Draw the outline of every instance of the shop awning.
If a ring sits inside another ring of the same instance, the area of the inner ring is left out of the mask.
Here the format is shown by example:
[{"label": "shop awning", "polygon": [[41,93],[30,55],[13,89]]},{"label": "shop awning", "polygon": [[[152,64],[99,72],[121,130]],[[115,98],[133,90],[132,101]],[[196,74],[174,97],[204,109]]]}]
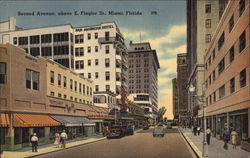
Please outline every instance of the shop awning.
[{"label": "shop awning", "polygon": [[96,124],[93,122],[87,118],[78,116],[71,116],[55,115],[51,115],[51,117],[61,123],[62,125],[67,126],[93,126]]},{"label": "shop awning", "polygon": [[52,126],[60,126],[61,124],[47,115],[28,114],[14,114],[14,127],[31,127]]},{"label": "shop awning", "polygon": [[10,125],[10,123],[9,119],[8,114],[1,113],[0,116],[0,127],[9,127]]}]

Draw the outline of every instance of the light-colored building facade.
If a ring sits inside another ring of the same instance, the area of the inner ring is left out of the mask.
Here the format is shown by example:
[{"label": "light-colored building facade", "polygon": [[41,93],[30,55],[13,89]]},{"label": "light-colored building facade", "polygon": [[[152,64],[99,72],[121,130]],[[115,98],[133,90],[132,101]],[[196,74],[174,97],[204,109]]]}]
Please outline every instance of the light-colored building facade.
[{"label": "light-colored building facade", "polygon": [[188,100],[187,94],[188,96],[187,83],[188,74],[187,59],[187,54],[185,53],[181,53],[183,54],[177,54],[177,81],[176,81],[178,86],[177,87],[177,92],[178,98],[177,102],[178,110],[178,117],[179,121],[185,123],[182,121],[186,120],[186,119],[188,115]]},{"label": "light-colored building facade", "polygon": [[204,56],[207,48],[214,34],[214,32],[221,17],[225,8],[227,1],[221,0],[216,1],[212,0],[203,1],[197,0],[188,0],[187,3],[187,49],[188,71],[188,88],[191,84],[196,87],[194,94],[189,93],[188,98],[188,109],[192,116],[190,117],[196,116],[199,108],[199,103],[191,95],[202,95],[204,90]]},{"label": "light-colored building facade", "polygon": [[[85,137],[102,133],[102,123],[103,119],[114,119],[107,117],[108,113],[105,109],[97,111],[91,102],[93,103],[93,93],[90,89],[94,87],[93,81],[92,81],[81,76],[53,61],[40,57],[34,57],[26,53],[24,49],[16,47],[10,44],[2,45],[1,43],[0,48],[0,111],[1,149],[6,150],[15,150],[30,145],[30,136],[34,133],[38,134],[40,144],[46,144],[54,141],[51,139],[55,132],[61,132],[64,128],[69,134],[69,138]],[[88,119],[89,116],[100,116],[99,119],[91,120]],[[79,83],[81,83],[82,90],[80,91],[78,86],[75,92],[75,85],[79,86]],[[73,89],[70,88],[70,80],[73,79]],[[63,76],[66,76],[66,86],[64,86],[64,81]],[[60,74],[62,78],[61,82],[56,76],[59,76]],[[87,93],[87,85],[89,89],[89,96]],[[55,75],[50,75],[52,70]],[[71,100],[70,95],[75,98]],[[85,94],[83,85],[85,85]]]},{"label": "light-colored building facade", "polygon": [[[241,144],[244,149],[250,150],[249,146],[250,130],[250,76],[250,2],[248,1],[241,0],[239,1],[230,1],[220,21],[210,44],[207,49],[205,57],[205,98],[207,106],[205,110],[207,119],[207,124],[218,138],[223,135],[224,130],[230,131],[234,128],[238,134],[238,142],[242,141]],[[202,110],[199,110],[198,116],[202,118]]]},{"label": "light-colored building facade", "polygon": [[73,27],[70,25],[62,25],[29,29],[21,29],[16,26],[15,18],[10,18],[9,21],[3,22],[0,23],[0,34],[0,43],[4,44],[8,42],[26,50],[27,53],[36,56],[41,56],[57,62],[64,66],[74,70],[77,73],[85,77],[94,81],[94,88],[91,90],[95,92],[102,91],[110,91],[117,95],[116,98],[121,99],[122,93],[127,93],[127,61],[126,57],[127,52],[123,36],[115,22],[109,22],[98,25],[77,27]]},{"label": "light-colored building facade", "polygon": [[154,114],[158,113],[157,112],[158,104],[158,70],[160,67],[157,55],[156,50],[152,49],[149,42],[141,43],[132,43],[132,41],[131,41],[129,46],[128,53],[128,62],[129,67],[128,71],[129,81],[129,94],[135,94],[144,93],[148,94],[151,99],[151,110],[152,108]]}]

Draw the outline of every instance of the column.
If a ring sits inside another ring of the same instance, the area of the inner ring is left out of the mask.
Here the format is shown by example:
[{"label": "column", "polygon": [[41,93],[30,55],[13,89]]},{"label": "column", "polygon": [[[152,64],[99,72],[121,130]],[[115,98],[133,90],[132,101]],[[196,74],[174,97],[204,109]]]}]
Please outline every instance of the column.
[{"label": "column", "polygon": [[14,134],[13,119],[13,114],[9,113],[11,114],[9,114],[10,126],[7,130],[5,138],[5,142],[6,150],[14,150]]}]

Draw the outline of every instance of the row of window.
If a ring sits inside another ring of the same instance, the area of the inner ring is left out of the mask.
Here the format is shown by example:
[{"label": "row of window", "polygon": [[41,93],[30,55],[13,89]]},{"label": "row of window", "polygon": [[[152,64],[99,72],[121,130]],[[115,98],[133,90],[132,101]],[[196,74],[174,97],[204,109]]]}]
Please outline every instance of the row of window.
[{"label": "row of window", "polygon": [[[145,79],[143,80],[140,79],[136,80],[129,80],[129,83],[133,84],[134,83],[144,83],[142,82],[146,83],[149,83],[149,79]],[[147,88],[149,87],[145,87],[143,88]]]},{"label": "row of window", "polygon": [[[95,92],[98,92],[99,90],[99,85],[95,85]],[[106,85],[105,87],[106,91],[110,91],[110,85]]]},{"label": "row of window", "polygon": [[141,74],[132,75],[134,74],[129,74],[129,79],[138,78],[144,78],[142,77],[147,78],[149,78],[149,74],[147,73],[148,74],[144,74],[144,76],[139,75]]},{"label": "row of window", "polygon": [[149,93],[149,90],[147,89],[143,90],[131,90],[130,89],[129,94],[138,93]]},{"label": "row of window", "polygon": [[[246,46],[246,35],[245,31],[240,35],[239,40],[239,53],[243,52],[242,51]],[[235,56],[235,49],[234,44],[229,50],[229,61],[231,64],[234,60]],[[225,67],[225,57],[219,62],[218,67],[218,73],[219,75],[224,71]],[[205,69],[207,70],[208,68],[212,63],[212,58],[214,61],[215,57],[215,48],[212,53],[212,56],[209,57],[205,65]],[[206,81],[206,87],[211,84],[211,76],[213,76],[213,80],[215,80],[215,69],[209,76],[207,80]]]},{"label": "row of window", "polygon": [[[246,69],[245,69],[240,72],[239,85],[240,88],[244,88],[246,85]],[[216,98],[216,91],[215,91],[210,95],[208,95],[210,96],[206,98],[206,102],[208,106],[209,105],[216,102],[217,101]],[[229,84],[229,88],[228,86],[230,94],[234,93],[235,91],[235,77],[231,78]],[[224,85],[220,87],[219,90],[219,99],[223,99],[221,98],[225,97],[225,85]],[[213,97],[213,101],[212,103],[212,99]]]},{"label": "row of window", "polygon": [[[72,81],[74,80],[70,79],[70,90],[72,90],[73,92],[73,82],[74,84],[74,90],[76,92],[78,91],[81,95],[83,92],[83,95],[88,95],[92,96],[92,88],[88,86],[85,86],[85,84],[79,83],[76,82],[78,81]],[[58,74],[57,79],[58,79],[57,84],[59,87],[64,86],[62,87],[67,88],[67,77],[65,76],[61,77],[63,76],[60,74]],[[55,83],[55,75],[54,71],[50,71],[50,83],[54,85]]]},{"label": "row of window", "polygon": [[[84,35],[82,34],[78,34],[80,35],[75,35],[75,42],[76,44],[83,43],[84,43]],[[105,32],[105,39],[109,39],[109,35],[110,33],[109,32]],[[91,36],[92,37],[90,32],[89,34],[88,32],[86,40],[91,40]],[[96,33],[98,32],[94,33],[94,39],[98,39],[98,33]]]},{"label": "row of window", "polygon": [[[143,55],[138,53],[139,54],[129,54],[130,59],[131,58],[140,57],[145,57],[149,56],[149,53],[144,53]],[[137,50],[139,50],[138,48]]]},{"label": "row of window", "polygon": [[[75,61],[76,70],[77,69],[84,69],[84,60],[77,60],[79,61]],[[110,67],[110,59],[109,58],[105,58],[105,65],[103,65],[107,68]],[[95,59],[95,66],[98,66],[99,64],[99,60],[97,59]],[[88,62],[88,66],[91,66],[91,61],[89,58]]]},{"label": "row of window", "polygon": [[[110,73],[111,72],[107,71],[105,73],[105,80],[108,81],[110,80]],[[95,72],[94,74],[96,79],[100,77],[99,74],[99,72]],[[87,78],[90,79],[92,78],[92,74],[90,73],[89,72]],[[84,73],[80,73],[80,75],[84,77]]]},{"label": "row of window", "polygon": [[[84,47],[77,47],[79,48],[75,48],[75,56],[78,56],[76,57],[80,56],[84,56]],[[109,45],[106,45],[105,48],[105,53],[108,54],[110,53],[110,49]],[[88,46],[87,48],[87,52],[90,53],[91,53],[91,46]],[[95,52],[98,52],[99,51],[99,47],[97,46],[93,47],[95,48]]]},{"label": "row of window", "polygon": [[[82,103],[92,104],[91,100],[89,103],[89,101],[85,101],[84,99],[79,99],[75,97],[74,99],[73,96],[70,96],[70,100],[73,101],[78,102],[78,100],[81,104]],[[55,97],[55,92],[51,91],[50,94],[50,96]],[[63,99],[68,99],[66,94],[64,94],[63,97]],[[58,97],[61,98],[62,98],[62,94],[60,93],[58,93]]]},{"label": "row of window", "polygon": [[[144,86],[141,85],[137,85],[133,86],[135,85],[131,85],[130,84],[129,89],[131,89],[138,88],[136,89],[144,87],[145,88],[149,88],[149,85],[148,84],[144,84]],[[139,82],[138,81],[138,83],[139,83]]]}]

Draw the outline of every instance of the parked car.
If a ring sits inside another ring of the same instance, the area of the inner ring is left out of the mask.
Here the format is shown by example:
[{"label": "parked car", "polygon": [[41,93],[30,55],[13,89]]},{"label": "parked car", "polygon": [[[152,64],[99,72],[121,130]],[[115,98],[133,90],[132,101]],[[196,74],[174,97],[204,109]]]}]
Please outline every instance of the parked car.
[{"label": "parked car", "polygon": [[162,126],[156,126],[153,131],[153,137],[158,136],[164,137],[165,133],[164,131],[164,127]]},{"label": "parked car", "polygon": [[143,130],[145,130],[149,129],[150,126],[148,125],[144,125]]},{"label": "parked car", "polygon": [[167,122],[167,129],[172,129],[172,123],[171,122]]},{"label": "parked car", "polygon": [[109,139],[110,138],[123,137],[125,134],[124,130],[121,125],[115,125],[111,126],[107,134],[107,138]]},{"label": "parked car", "polygon": [[122,125],[123,132],[124,130],[124,135],[133,135],[134,134],[134,130],[132,126],[133,125],[124,125],[123,127]]}]

